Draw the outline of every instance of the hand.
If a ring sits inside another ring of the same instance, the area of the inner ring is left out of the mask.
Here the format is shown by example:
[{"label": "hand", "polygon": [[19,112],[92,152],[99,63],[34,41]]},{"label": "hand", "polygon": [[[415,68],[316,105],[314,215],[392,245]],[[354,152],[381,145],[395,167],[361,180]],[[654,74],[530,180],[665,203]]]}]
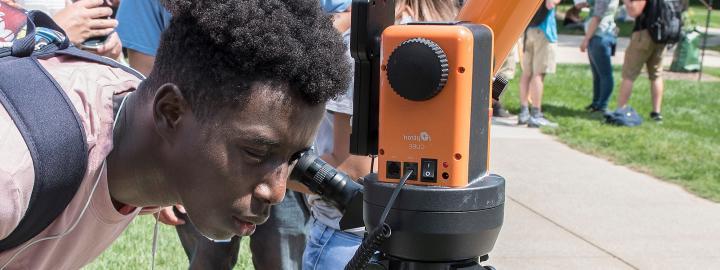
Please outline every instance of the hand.
[{"label": "hand", "polygon": [[119,58],[122,52],[122,44],[117,33],[111,33],[106,40],[94,53],[103,56],[116,60]]},{"label": "hand", "polygon": [[580,46],[580,51],[584,53],[584,51],[585,53],[589,44],[589,40],[588,38],[584,38]]},{"label": "hand", "polygon": [[65,30],[68,37],[73,44],[77,45],[92,37],[105,36],[110,34],[118,24],[117,20],[106,18],[112,15],[112,8],[100,6],[105,2],[102,0],[81,0],[73,3],[69,0],[66,0],[66,7],[58,12],[53,18],[58,25]]},{"label": "hand", "polygon": [[[154,215],[157,217],[159,221],[165,224],[173,226],[185,224],[185,220],[179,218],[175,215],[173,207],[174,206],[170,206],[164,208]],[[178,209],[178,211],[186,215],[186,211],[182,205],[176,205],[174,207]]]}]

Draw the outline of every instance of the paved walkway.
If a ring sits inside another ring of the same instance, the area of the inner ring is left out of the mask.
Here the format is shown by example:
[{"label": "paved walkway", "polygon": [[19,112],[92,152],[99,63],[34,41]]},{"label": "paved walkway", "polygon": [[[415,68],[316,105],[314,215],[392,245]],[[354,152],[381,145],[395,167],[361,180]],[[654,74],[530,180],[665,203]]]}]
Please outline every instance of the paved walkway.
[{"label": "paved walkway", "polygon": [[[559,35],[558,42],[558,48],[556,55],[558,63],[566,63],[589,64],[587,53],[580,52],[579,47],[583,40],[583,36],[571,35]],[[626,49],[629,43],[629,38],[624,38],[620,37],[618,41],[615,55],[612,59],[612,63],[616,65],[622,65]],[[704,66],[709,67],[720,67],[720,52],[710,50],[706,50]],[[663,58],[664,66],[669,68],[672,62],[673,56],[673,50],[666,50],[665,56]],[[714,36],[712,42],[716,42],[720,43],[720,32],[718,36]]]},{"label": "paved walkway", "polygon": [[490,264],[500,269],[695,269],[720,269],[720,205],[697,197],[674,185],[574,150],[535,129],[514,126],[512,119],[493,124],[491,159],[492,170],[507,179],[507,199],[504,225],[494,251],[490,255]]}]

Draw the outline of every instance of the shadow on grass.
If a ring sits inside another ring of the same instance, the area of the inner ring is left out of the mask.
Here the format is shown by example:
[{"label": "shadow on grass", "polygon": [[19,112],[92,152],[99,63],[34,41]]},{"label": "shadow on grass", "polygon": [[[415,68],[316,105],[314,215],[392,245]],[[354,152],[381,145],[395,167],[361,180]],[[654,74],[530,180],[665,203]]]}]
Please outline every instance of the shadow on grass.
[{"label": "shadow on grass", "polygon": [[590,113],[582,109],[572,108],[550,104],[543,104],[543,111],[552,116],[557,118],[562,117],[575,118],[579,118],[591,121],[599,121],[604,120],[603,114],[599,112],[595,113]]}]

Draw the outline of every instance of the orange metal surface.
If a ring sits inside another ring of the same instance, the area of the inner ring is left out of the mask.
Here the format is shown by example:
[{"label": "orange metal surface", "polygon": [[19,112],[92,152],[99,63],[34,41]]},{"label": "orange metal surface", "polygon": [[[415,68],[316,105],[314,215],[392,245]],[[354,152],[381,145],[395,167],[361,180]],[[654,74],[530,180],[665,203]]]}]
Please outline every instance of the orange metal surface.
[{"label": "orange metal surface", "polygon": [[493,30],[494,36],[495,59],[494,70],[499,70],[510,51],[527,26],[543,0],[470,0],[463,6],[456,19],[460,21],[466,21],[478,24],[484,24],[488,26]]},{"label": "orange metal surface", "polygon": [[[462,26],[401,25],[388,27],[382,35],[383,47],[381,55],[383,66],[381,73],[379,135],[379,167],[378,174],[381,181],[398,182],[394,179],[386,179],[386,170],[385,165],[387,161],[412,162],[420,162],[421,158],[430,158],[437,159],[437,183],[420,182],[420,172],[418,172],[418,181],[407,180],[409,184],[455,187],[467,186],[468,180],[468,166],[470,142],[471,111],[474,37],[470,30]],[[448,81],[441,92],[432,99],[420,102],[407,100],[395,93],[390,86],[384,68],[392,51],[403,41],[417,37],[422,37],[432,40],[442,48],[447,56],[449,68]],[[442,179],[443,172],[451,176],[447,179]],[[446,169],[442,164],[447,164]]]}]

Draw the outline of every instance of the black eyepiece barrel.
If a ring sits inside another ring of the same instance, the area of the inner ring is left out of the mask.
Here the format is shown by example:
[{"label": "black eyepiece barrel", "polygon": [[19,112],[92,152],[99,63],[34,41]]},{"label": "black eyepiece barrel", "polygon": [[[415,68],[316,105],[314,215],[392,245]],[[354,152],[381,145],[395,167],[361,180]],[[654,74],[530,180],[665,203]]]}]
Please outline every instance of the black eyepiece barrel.
[{"label": "black eyepiece barrel", "polygon": [[344,211],[353,198],[357,193],[362,191],[363,187],[354,181],[346,174],[337,170],[319,157],[314,150],[308,150],[301,155],[292,173],[292,178],[299,181],[310,189],[311,191],[320,195],[333,204],[339,211]]}]

